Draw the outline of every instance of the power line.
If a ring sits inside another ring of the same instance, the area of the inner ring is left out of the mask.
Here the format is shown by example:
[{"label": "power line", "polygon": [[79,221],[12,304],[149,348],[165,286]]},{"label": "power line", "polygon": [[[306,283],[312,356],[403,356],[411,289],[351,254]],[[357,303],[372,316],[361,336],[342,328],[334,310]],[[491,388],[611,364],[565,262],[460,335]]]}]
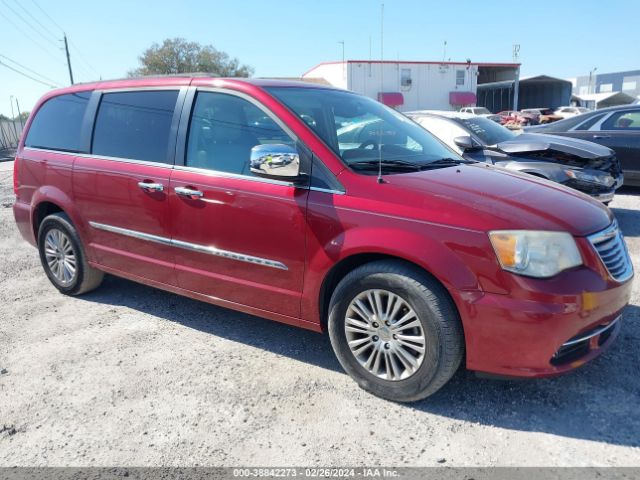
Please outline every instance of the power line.
[{"label": "power line", "polygon": [[1,65],[21,75],[34,81],[44,85],[52,88],[56,88],[56,85],[52,85],[40,80],[33,77],[12,67],[1,61],[0,60],[0,65]]},{"label": "power line", "polygon": [[64,30],[53,18],[49,16],[45,10],[35,1],[37,0],[32,0],[32,1],[37,8],[57,27],[61,32],[64,32]]},{"label": "power line", "polygon": [[22,4],[17,1],[19,0],[14,0],[14,1],[17,5],[19,7],[45,31],[51,36],[54,40],[59,41],[59,38],[47,27],[41,22],[25,8]]},{"label": "power line", "polygon": [[99,72],[94,68],[92,66],[84,57],[76,46],[73,42],[73,41],[69,40],[69,42],[77,55],[86,66],[90,68],[93,72],[99,76],[101,76],[100,72]]},{"label": "power line", "polygon": [[56,86],[60,86],[60,83],[35,71],[35,70],[31,69],[8,57],[0,53],[0,57],[4,58],[4,59],[9,61],[21,68],[29,72],[42,78],[43,79],[48,81],[56,85]]},{"label": "power line", "polygon": [[[48,55],[52,55],[52,53],[48,48],[44,46],[38,41],[37,41],[26,32],[18,26],[8,17],[0,10],[0,16],[4,17],[12,26],[30,40],[41,49],[47,53]],[[53,54],[54,56],[58,54]]]},{"label": "power line", "polygon": [[[69,43],[72,47],[80,60],[91,70],[99,77],[102,76],[86,59],[82,54],[77,46],[69,38]],[[64,34],[65,29],[52,18],[39,4],[36,0],[32,0],[32,3],[47,17],[50,22]],[[92,75],[89,71],[81,67],[84,72],[90,74],[87,76],[91,77]]]},{"label": "power line", "polygon": [[30,28],[43,38],[46,42],[52,42],[50,41],[52,40],[47,37],[39,30],[35,27],[18,12],[10,5],[4,0],[0,0],[0,1],[24,23]]}]

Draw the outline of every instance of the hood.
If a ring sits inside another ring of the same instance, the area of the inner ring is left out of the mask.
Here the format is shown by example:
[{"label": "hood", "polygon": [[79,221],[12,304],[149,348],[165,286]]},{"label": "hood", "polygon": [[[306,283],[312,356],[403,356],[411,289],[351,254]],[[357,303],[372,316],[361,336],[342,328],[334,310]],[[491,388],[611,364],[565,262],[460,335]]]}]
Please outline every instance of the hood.
[{"label": "hood", "polygon": [[529,153],[535,152],[554,151],[579,157],[589,160],[612,156],[614,153],[611,149],[595,143],[582,140],[559,136],[542,134],[528,133],[525,132],[513,139],[497,144],[497,147],[503,152],[508,154]]},{"label": "hood", "polygon": [[546,180],[481,163],[419,172],[384,176],[386,183],[376,188],[375,202],[382,209],[395,216],[401,215],[419,220],[479,231],[511,229],[566,231],[575,236],[585,236],[603,229],[610,225],[613,219],[611,212],[600,203],[577,191]]}]

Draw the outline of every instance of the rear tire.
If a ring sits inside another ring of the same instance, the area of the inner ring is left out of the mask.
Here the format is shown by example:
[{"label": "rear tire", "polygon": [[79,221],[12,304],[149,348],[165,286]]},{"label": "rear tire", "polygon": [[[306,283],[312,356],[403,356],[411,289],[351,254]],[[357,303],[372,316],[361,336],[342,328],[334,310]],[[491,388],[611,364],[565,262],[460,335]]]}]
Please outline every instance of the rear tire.
[{"label": "rear tire", "polygon": [[330,302],[328,328],[332,346],[343,368],[362,388],[380,397],[394,401],[407,402],[420,400],[436,392],[450,379],[459,367],[464,354],[464,337],[457,309],[443,286],[432,277],[415,267],[399,261],[385,260],[366,264],[347,274],[334,291]]},{"label": "rear tire", "polygon": [[98,287],[102,281],[105,274],[101,271],[93,268],[88,264],[82,244],[75,228],[67,215],[61,212],[49,215],[41,223],[38,232],[38,248],[42,265],[49,280],[62,293],[74,296],[88,292]]}]

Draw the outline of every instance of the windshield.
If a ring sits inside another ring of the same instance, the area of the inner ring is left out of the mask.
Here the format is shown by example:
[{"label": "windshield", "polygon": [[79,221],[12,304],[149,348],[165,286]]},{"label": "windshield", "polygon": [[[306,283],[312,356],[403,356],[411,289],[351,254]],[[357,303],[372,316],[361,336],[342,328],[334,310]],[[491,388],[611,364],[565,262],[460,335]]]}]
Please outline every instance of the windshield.
[{"label": "windshield", "polygon": [[478,115],[491,114],[491,113],[487,108],[481,107],[483,108],[477,108],[473,109],[473,113],[477,114]]},{"label": "windshield", "polygon": [[459,119],[459,122],[468,130],[477,136],[484,145],[495,145],[501,142],[513,139],[516,135],[516,134],[494,121],[481,117],[472,117],[474,118],[463,119]]},{"label": "windshield", "polygon": [[345,91],[298,87],[272,87],[266,89],[296,114],[348,165],[363,164],[369,161],[396,162],[409,162],[418,166],[423,166],[447,158],[463,161],[460,156],[408,118],[372,99]]}]

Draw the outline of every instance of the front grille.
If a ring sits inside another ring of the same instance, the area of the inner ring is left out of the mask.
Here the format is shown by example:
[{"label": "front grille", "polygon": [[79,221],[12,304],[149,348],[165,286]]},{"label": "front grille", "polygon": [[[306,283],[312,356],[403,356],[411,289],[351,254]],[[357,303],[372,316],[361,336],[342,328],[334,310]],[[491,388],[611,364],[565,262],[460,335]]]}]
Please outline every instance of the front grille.
[{"label": "front grille", "polygon": [[611,225],[611,226],[604,230],[588,237],[606,268],[611,277],[619,282],[623,282],[629,279],[633,274],[633,269],[624,239],[615,220]]}]

